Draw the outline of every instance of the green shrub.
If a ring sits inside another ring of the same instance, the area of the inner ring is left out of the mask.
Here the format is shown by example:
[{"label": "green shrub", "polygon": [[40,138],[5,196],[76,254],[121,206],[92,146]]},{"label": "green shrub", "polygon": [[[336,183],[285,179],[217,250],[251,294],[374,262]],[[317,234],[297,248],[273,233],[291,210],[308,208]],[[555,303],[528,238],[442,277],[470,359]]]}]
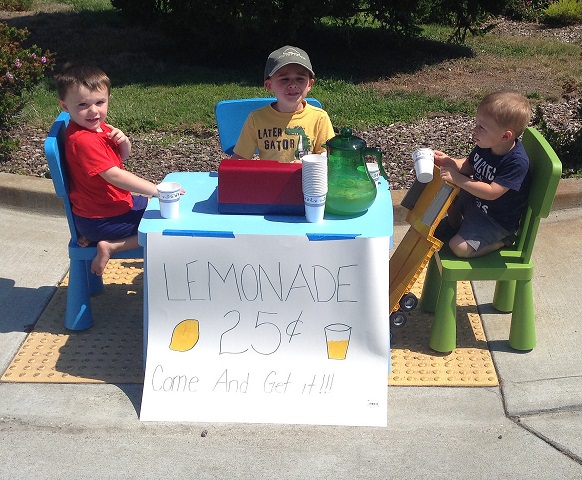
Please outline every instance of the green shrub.
[{"label": "green shrub", "polygon": [[[318,2],[311,0],[278,0],[263,2],[252,0],[169,0],[111,0],[112,6],[122,12],[127,19],[150,26],[160,24],[171,30],[172,36],[186,46],[202,46],[201,52],[212,50],[221,54],[236,47],[239,52],[244,49],[269,51],[274,47],[291,43],[301,46],[301,42],[317,41],[320,37],[318,29],[325,19],[347,27],[353,26],[359,19],[364,18],[375,28],[400,37],[417,35],[421,21],[437,18],[455,28],[454,38],[463,40],[467,32],[478,33],[474,26],[490,14],[501,14],[507,0],[323,0]],[[343,37],[338,43],[350,46],[350,28],[336,30],[334,35]]]},{"label": "green shrub", "polygon": [[16,147],[16,143],[8,137],[9,127],[15,124],[19,113],[28,99],[30,93],[43,77],[46,70],[52,68],[54,63],[53,54],[47,51],[43,53],[40,48],[35,45],[26,49],[21,46],[21,42],[27,38],[28,30],[9,27],[4,23],[0,23],[0,159],[4,158],[8,153]]},{"label": "green shrub", "polygon": [[571,24],[582,23],[582,0],[559,0],[552,3],[545,9],[544,14],[545,14],[544,21],[546,23],[558,25],[567,25]]},{"label": "green shrub", "polygon": [[[262,2],[253,0],[151,0],[112,0],[111,5],[122,12],[126,19],[150,26],[161,25],[171,32],[172,37],[181,44],[181,48],[188,48],[198,56],[205,55],[222,58],[230,54],[261,51],[261,55],[281,45],[294,44],[301,46],[317,36],[324,19],[332,19],[342,25],[349,26],[357,15],[362,16],[378,23],[381,28],[389,32],[406,33],[415,33],[414,16],[418,0],[325,0],[318,2],[311,0],[281,0]],[[347,35],[348,29],[338,31],[338,35]]]}]

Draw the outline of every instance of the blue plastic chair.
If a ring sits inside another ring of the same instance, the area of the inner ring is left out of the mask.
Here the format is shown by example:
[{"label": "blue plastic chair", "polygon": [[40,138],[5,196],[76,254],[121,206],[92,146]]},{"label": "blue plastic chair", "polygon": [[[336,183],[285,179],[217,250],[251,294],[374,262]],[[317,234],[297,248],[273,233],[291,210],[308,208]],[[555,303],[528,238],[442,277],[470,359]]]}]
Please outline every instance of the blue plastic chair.
[{"label": "blue plastic chair", "polygon": [[[220,101],[215,107],[215,111],[221,148],[228,155],[232,155],[236,143],[238,139],[243,126],[250,112],[275,102],[277,98],[250,98],[246,99],[240,99]],[[316,107],[321,108],[321,104],[316,98],[306,98],[307,103]]]},{"label": "blue plastic chair", "polygon": [[[103,285],[102,277],[92,274],[90,268],[91,262],[96,254],[96,247],[92,245],[85,247],[77,246],[78,235],[73,220],[71,204],[69,198],[69,185],[68,172],[64,155],[64,134],[70,118],[68,113],[62,112],[56,119],[49,132],[44,144],[45,155],[48,163],[56,194],[62,199],[71,237],[68,248],[70,261],[69,281],[64,326],[70,330],[84,330],[90,328],[93,323],[92,311],[90,301],[90,296],[102,290]],[[124,258],[128,259],[143,258],[143,249],[142,247],[115,254],[112,258]]]}]

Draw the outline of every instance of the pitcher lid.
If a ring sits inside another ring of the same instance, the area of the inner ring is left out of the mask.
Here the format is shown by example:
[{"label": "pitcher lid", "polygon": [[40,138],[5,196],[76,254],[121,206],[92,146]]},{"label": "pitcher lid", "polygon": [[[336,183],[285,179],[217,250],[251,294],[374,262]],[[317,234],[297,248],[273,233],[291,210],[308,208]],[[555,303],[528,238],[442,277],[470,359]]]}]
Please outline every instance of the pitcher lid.
[{"label": "pitcher lid", "polygon": [[326,142],[326,146],[333,150],[333,149],[344,150],[358,150],[365,149],[366,145],[365,141],[361,138],[352,134],[352,129],[348,127],[343,127],[340,133]]}]

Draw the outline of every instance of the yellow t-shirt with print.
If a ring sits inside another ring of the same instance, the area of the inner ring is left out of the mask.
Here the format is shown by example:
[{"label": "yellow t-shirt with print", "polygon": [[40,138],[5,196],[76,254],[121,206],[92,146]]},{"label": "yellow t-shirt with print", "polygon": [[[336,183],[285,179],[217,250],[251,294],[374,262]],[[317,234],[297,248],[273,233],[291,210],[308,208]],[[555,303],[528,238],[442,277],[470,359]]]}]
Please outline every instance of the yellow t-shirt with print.
[{"label": "yellow t-shirt with print", "polygon": [[333,128],[327,112],[322,109],[306,103],[302,111],[293,113],[284,113],[276,111],[271,105],[265,106],[250,113],[243,127],[233,151],[240,157],[250,159],[258,148],[259,159],[270,160],[276,160],[287,163],[300,159],[305,153],[321,153],[326,149],[321,145],[334,136]]}]

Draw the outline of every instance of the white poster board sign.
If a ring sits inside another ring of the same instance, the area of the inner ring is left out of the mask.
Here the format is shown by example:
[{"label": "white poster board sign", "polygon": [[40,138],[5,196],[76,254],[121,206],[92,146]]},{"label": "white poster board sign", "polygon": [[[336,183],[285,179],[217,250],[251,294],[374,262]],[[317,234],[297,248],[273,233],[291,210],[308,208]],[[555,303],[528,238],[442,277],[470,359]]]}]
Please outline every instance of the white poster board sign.
[{"label": "white poster board sign", "polygon": [[235,238],[179,236],[150,233],[147,238],[147,359],[140,419],[150,421],[183,421],[316,424],[387,426],[387,384],[389,369],[389,329],[388,284],[389,238],[311,241],[305,236],[240,235]]}]

